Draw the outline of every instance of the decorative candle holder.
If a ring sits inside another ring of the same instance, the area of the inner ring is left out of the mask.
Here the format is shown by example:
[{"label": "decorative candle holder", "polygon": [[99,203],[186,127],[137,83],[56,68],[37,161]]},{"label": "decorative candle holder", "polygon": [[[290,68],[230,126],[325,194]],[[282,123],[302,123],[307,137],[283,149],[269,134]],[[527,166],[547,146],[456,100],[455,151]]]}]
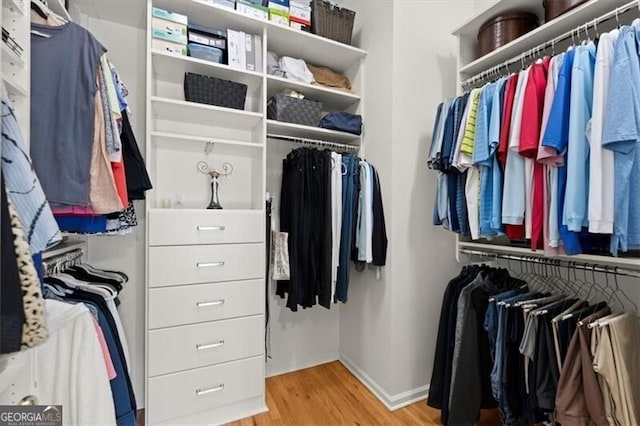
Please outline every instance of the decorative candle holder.
[{"label": "decorative candle holder", "polygon": [[208,163],[204,161],[200,161],[197,165],[198,172],[209,175],[210,179],[211,197],[209,204],[205,209],[223,209],[219,197],[219,177],[227,177],[231,175],[233,171],[233,165],[227,162],[223,163],[222,172],[210,167]]}]

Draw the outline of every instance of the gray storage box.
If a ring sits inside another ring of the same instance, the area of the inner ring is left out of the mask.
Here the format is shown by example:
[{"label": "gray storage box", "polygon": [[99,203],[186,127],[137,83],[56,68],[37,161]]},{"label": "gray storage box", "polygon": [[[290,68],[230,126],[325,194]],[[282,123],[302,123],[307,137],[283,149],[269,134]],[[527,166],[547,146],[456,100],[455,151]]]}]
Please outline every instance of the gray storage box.
[{"label": "gray storage box", "polygon": [[287,96],[283,94],[277,94],[268,100],[267,109],[267,115],[268,119],[309,126],[318,127],[321,118],[322,110],[322,103],[320,102],[307,99],[300,99]]},{"label": "gray storage box", "polygon": [[201,45],[196,43],[188,43],[188,50],[189,56],[200,59],[218,63],[223,63],[223,50],[214,47]]}]

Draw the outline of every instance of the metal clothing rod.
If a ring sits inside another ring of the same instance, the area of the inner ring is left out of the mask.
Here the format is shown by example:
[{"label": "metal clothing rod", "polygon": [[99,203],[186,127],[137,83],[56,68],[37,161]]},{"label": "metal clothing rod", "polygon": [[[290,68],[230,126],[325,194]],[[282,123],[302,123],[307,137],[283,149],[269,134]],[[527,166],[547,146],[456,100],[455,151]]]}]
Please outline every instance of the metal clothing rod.
[{"label": "metal clothing rod", "polygon": [[604,266],[555,258],[547,258],[539,256],[529,256],[508,254],[491,251],[483,251],[474,249],[460,248],[460,253],[470,255],[484,256],[496,259],[501,259],[532,263],[582,270],[624,276],[640,278],[640,271],[625,268],[616,266]]},{"label": "metal clothing rod", "polygon": [[532,48],[511,59],[506,61],[465,80],[462,83],[463,90],[467,90],[473,88],[476,84],[485,82],[489,79],[497,79],[510,73],[509,66],[520,62],[524,69],[525,62],[529,59],[537,59],[546,49],[555,47],[555,45],[570,38],[574,39],[580,36],[580,32],[583,31],[588,35],[588,30],[591,26],[598,34],[597,26],[613,19],[619,22],[619,16],[636,7],[640,12],[640,0],[634,0],[609,12],[604,14],[557,37]]},{"label": "metal clothing rod", "polygon": [[341,150],[350,151],[357,151],[359,148],[359,146],[342,143],[313,139],[303,138],[284,135],[267,133],[267,137],[269,138],[281,140],[291,141],[295,143],[307,144],[327,147]]}]

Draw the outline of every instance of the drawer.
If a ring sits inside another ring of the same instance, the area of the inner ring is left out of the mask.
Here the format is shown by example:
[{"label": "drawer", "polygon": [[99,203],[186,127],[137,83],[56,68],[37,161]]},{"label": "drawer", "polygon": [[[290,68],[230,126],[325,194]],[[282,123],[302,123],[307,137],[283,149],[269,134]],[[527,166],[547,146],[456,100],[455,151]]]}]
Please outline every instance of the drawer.
[{"label": "drawer", "polygon": [[149,287],[159,287],[201,283],[264,278],[265,272],[264,254],[264,244],[238,244],[230,245],[189,246],[171,247],[149,247]]},{"label": "drawer", "polygon": [[148,406],[146,411],[150,424],[206,410],[262,395],[264,391],[264,356],[228,363],[149,379],[148,386]]},{"label": "drawer", "polygon": [[265,291],[264,280],[253,280],[226,283],[194,285],[177,287],[155,288],[149,290],[149,328],[152,329],[197,323],[230,318],[260,314],[264,313],[265,301],[264,303]]},{"label": "drawer", "polygon": [[242,318],[192,325],[150,331],[148,335],[148,365],[150,376],[155,376],[256,356],[261,355],[264,350],[264,319],[262,315]]},{"label": "drawer", "polygon": [[149,246],[176,245],[218,244],[231,243],[265,243],[265,232],[264,217],[262,213],[246,212],[233,212],[205,210],[172,210],[154,209],[149,212]]}]

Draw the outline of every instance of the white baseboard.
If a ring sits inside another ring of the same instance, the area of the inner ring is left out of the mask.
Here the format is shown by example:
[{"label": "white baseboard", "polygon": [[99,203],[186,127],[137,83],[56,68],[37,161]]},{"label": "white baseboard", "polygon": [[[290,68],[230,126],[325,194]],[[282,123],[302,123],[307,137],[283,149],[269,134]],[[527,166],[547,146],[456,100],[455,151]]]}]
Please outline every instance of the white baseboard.
[{"label": "white baseboard", "polygon": [[327,354],[316,355],[312,357],[308,357],[303,360],[297,360],[280,363],[268,360],[266,366],[266,377],[270,377],[288,373],[339,360],[337,353],[331,353]]},{"label": "white baseboard", "polygon": [[394,395],[389,394],[383,387],[374,380],[344,354],[340,353],[339,361],[361,382],[391,411],[394,411],[422,400],[426,399],[428,394],[429,384]]}]

